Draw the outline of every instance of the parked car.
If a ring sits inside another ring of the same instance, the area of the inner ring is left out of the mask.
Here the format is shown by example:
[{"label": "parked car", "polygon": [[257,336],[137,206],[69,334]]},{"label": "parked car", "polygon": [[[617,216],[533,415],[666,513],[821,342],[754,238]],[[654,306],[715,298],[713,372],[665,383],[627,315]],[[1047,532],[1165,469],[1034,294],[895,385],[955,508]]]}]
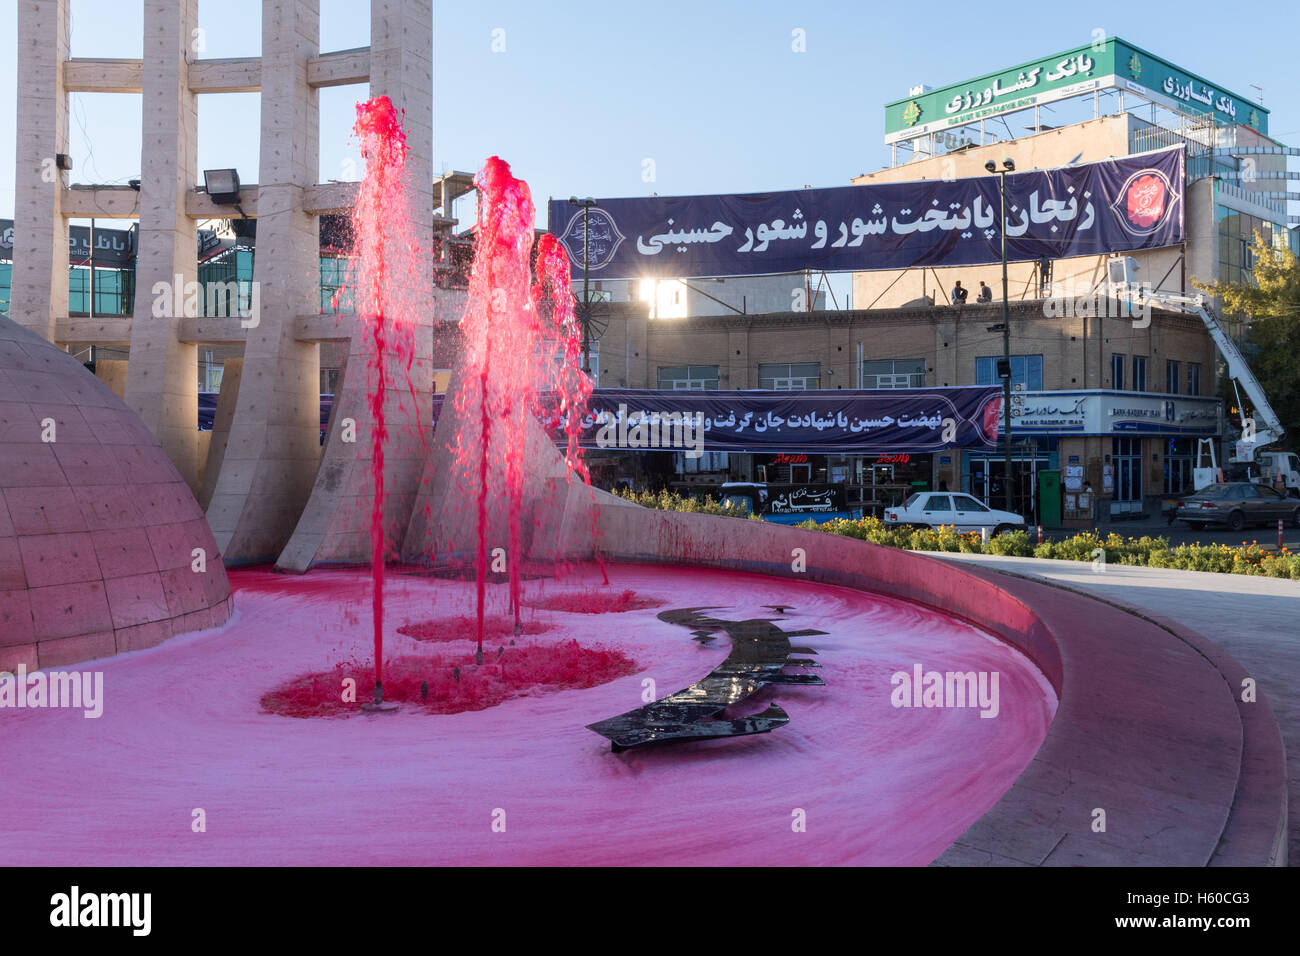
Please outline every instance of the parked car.
[{"label": "parked car", "polygon": [[1268,487],[1247,482],[1226,482],[1207,486],[1183,498],[1174,517],[1190,526],[1203,527],[1212,524],[1223,524],[1235,531],[1250,525],[1272,524],[1280,518],[1287,521],[1294,527],[1300,527],[1300,502]]},{"label": "parked car", "polygon": [[1020,515],[1010,512],[991,509],[968,494],[948,492],[920,492],[909,496],[900,507],[885,508],[884,523],[902,526],[924,526],[934,528],[941,525],[954,527],[959,531],[978,531],[986,527],[995,535],[1008,531],[1025,529],[1025,521]]}]

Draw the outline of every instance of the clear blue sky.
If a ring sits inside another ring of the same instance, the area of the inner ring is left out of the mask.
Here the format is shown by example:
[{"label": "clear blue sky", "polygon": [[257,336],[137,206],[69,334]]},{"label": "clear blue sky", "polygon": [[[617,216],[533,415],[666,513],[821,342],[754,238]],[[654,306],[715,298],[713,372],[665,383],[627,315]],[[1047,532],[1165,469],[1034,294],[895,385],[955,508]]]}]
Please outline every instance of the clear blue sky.
[{"label": "clear blue sky", "polygon": [[[1289,143],[1300,141],[1300,91],[1294,60],[1300,19],[1294,0],[1267,0],[1241,5],[1191,0],[1180,3],[1002,4],[932,0],[922,3],[660,0],[651,4],[611,2],[508,2],[446,3],[434,0],[434,168],[475,171],[489,154],[501,154],[532,187],[541,214],[547,195],[619,196],[747,191],[846,184],[852,176],[889,164],[883,140],[883,106],[920,82],[940,86],[1089,42],[1098,27],[1248,97],[1262,85],[1274,136]],[[123,182],[139,173],[139,96],[76,94],[71,123],[75,181]],[[200,96],[199,169],[236,165],[244,182],[257,182],[257,94]],[[72,0],[74,56],[140,56],[142,16],[140,0]],[[14,0],[0,2],[0,218],[13,215],[16,10]],[[208,58],[260,53],[259,0],[200,0]],[[322,90],[321,179],[347,178],[345,161],[357,154],[347,140],[355,101],[366,93],[362,86]],[[325,51],[368,44],[368,5],[360,0],[321,0],[321,47]],[[806,53],[792,52],[792,32],[806,31]],[[655,162],[656,182],[642,181],[643,159]],[[493,30],[504,29],[505,52],[492,52]]]}]

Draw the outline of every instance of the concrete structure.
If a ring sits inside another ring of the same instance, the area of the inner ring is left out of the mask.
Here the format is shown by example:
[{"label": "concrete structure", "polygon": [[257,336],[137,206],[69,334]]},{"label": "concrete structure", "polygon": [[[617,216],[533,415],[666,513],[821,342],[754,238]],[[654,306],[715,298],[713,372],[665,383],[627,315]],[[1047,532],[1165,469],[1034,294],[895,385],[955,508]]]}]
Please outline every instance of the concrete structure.
[{"label": "concrete structure", "polygon": [[176,634],[223,625],[230,613],[230,587],[216,544],[200,509],[157,440],[125,404],[73,358],[29,330],[0,317],[0,670],[49,668],[152,646]]},{"label": "concrete structure", "polygon": [[[362,352],[355,315],[319,315],[318,217],[350,210],[356,185],[318,182],[318,89],[370,81],[370,95],[387,94],[405,114],[413,219],[421,237],[451,227],[450,202],[469,188],[465,173],[447,174],[437,184],[443,215],[434,219],[431,80],[432,20],[430,0],[373,0],[370,47],[321,54],[317,0],[264,0],[261,57],[208,60],[197,57],[189,41],[197,20],[197,0],[150,0],[146,5],[144,55],[140,60],[69,58],[69,0],[34,0],[19,6],[18,179],[12,305],[15,320],[61,346],[128,346],[125,398],[159,440],[195,495],[202,496],[217,543],[228,562],[274,562],[290,539],[313,491],[331,496],[342,468],[349,498],[366,497],[367,480],[356,464],[356,446],[341,447],[333,436],[322,451],[319,437],[320,343],[334,343],[354,359]],[[89,91],[143,94],[140,187],[69,186],[54,157],[67,151],[68,94]],[[68,316],[67,265],[68,219],[91,216],[140,220],[134,317],[86,318]],[[198,97],[208,92],[261,92],[260,183],[242,185],[236,203],[219,204],[194,183]],[[196,276],[196,221],[238,214],[261,219],[255,265],[257,315],[192,315],[185,304]],[[227,412],[209,444],[196,431],[196,350],[202,346],[242,360],[238,373],[223,377],[220,405]],[[387,483],[394,515],[411,506],[421,462],[395,455]],[[369,415],[364,403],[365,377],[356,361],[335,407],[358,422],[358,444],[366,443]],[[333,500],[312,515],[294,554],[313,556],[320,537],[339,510]],[[411,384],[419,395],[431,392],[431,332],[423,326]],[[369,549],[353,536],[350,546],[328,550],[329,557],[365,560]],[[423,240],[414,267],[433,284],[435,265]],[[332,464],[317,482],[322,457]]]}]

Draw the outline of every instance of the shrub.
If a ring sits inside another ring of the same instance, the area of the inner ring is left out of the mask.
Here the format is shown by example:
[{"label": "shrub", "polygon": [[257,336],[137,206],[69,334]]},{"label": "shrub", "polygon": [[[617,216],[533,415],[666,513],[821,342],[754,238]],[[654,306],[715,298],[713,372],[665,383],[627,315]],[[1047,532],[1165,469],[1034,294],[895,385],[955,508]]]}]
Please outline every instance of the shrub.
[{"label": "shrub", "polygon": [[[883,546],[920,551],[989,554],[1092,562],[1098,549],[1104,550],[1106,562],[1126,566],[1140,566],[1241,574],[1300,580],[1300,553],[1265,551],[1255,542],[1234,548],[1224,545],[1181,544],[1173,548],[1165,536],[1124,537],[1112,532],[1103,537],[1093,531],[1085,531],[1063,540],[1035,544],[1025,531],[1010,532],[991,538],[986,546],[977,532],[958,532],[951,525],[932,528],[911,528],[889,525],[871,516],[855,519],[836,519],[822,524],[810,519],[795,526],[849,537]],[[686,496],[666,491],[658,493],[618,491],[620,497],[649,508],[762,519],[758,516],[703,495]]]}]

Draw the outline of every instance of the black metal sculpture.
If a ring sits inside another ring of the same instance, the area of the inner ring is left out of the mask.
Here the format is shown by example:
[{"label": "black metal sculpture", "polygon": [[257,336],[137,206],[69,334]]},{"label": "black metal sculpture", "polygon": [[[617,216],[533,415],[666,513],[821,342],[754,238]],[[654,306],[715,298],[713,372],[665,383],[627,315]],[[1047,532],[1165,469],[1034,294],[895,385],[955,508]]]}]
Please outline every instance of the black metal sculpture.
[{"label": "black metal sculpture", "polygon": [[764,733],[789,722],[789,715],[774,702],[756,716],[728,717],[724,711],[770,684],[821,685],[825,682],[815,674],[786,674],[784,669],[819,667],[817,662],[801,658],[791,658],[791,653],[816,654],[811,648],[790,646],[789,638],[827,633],[811,629],[784,631],[767,619],[729,621],[701,615],[712,607],[694,607],[661,612],[658,619],[689,628],[698,641],[717,631],[725,632],[731,640],[731,650],[726,659],[700,681],[665,698],[620,715],[587,726],[610,740],[614,753],[652,743],[692,741]]}]

